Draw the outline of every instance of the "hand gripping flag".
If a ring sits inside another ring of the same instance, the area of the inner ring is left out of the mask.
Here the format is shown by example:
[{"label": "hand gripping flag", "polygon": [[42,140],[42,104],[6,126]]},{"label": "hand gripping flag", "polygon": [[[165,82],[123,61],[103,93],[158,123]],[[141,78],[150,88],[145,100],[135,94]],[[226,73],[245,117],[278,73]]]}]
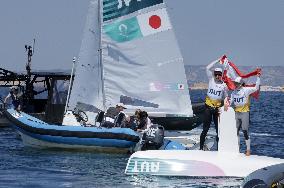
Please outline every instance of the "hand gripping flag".
[{"label": "hand gripping flag", "polygon": [[[221,63],[224,67],[223,77],[222,78],[223,80],[226,84],[229,90],[234,90],[236,87],[233,81],[234,80],[238,77],[240,77],[243,79],[249,78],[255,76],[262,71],[258,68],[251,72],[247,74],[243,74],[238,68],[235,64],[229,61],[226,55],[223,55],[221,59],[220,60],[220,65]],[[250,95],[257,99],[259,95],[259,88],[257,91]],[[254,84],[245,84],[245,87],[253,87],[256,85]]]}]

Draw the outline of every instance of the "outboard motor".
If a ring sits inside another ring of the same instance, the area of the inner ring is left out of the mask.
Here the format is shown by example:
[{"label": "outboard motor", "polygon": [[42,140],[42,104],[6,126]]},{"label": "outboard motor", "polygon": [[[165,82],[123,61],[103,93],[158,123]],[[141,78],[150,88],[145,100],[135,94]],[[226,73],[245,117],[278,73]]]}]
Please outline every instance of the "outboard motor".
[{"label": "outboard motor", "polygon": [[141,150],[149,150],[154,149],[154,150],[158,149],[163,145],[164,141],[164,127],[160,125],[156,124],[152,124],[154,125],[151,125],[147,131],[147,132],[144,133],[142,137],[142,143]]}]

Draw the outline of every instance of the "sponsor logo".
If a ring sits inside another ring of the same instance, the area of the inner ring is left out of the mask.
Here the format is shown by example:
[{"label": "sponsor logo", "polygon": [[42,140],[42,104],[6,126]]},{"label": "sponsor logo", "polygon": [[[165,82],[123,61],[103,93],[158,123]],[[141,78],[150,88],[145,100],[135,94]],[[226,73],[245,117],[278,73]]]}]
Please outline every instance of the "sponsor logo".
[{"label": "sponsor logo", "polygon": [[106,25],[103,28],[105,33],[113,40],[120,43],[123,42],[130,41],[137,38],[141,38],[142,36],[138,22],[136,17],[135,17],[125,20]]},{"label": "sponsor logo", "polygon": [[164,84],[159,82],[153,82],[149,84],[149,90],[154,92],[155,91],[166,91],[164,90],[174,91],[185,90],[185,84],[175,83],[168,83]]},{"label": "sponsor logo", "polygon": [[105,21],[123,16],[151,6],[163,3],[163,0],[104,0],[103,3],[103,21]]}]

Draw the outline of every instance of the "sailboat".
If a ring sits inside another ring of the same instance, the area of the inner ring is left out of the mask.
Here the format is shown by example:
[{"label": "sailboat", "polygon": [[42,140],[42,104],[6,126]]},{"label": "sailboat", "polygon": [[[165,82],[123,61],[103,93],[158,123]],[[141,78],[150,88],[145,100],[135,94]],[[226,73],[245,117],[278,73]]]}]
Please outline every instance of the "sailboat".
[{"label": "sailboat", "polygon": [[20,134],[24,144],[32,147],[55,148],[94,149],[102,151],[129,151],[139,142],[139,135],[133,129],[120,127],[104,128],[97,123],[98,115],[119,103],[123,103],[127,108],[126,113],[133,114],[136,109],[146,110],[155,123],[161,123],[165,128],[170,127],[177,129],[191,129],[197,126],[196,118],[193,114],[185,73],[183,61],[165,5],[162,0],[143,1],[125,0],[91,0],[80,50],[78,62],[75,67],[75,77],[71,76],[71,82],[68,94],[65,112],[62,125],[49,124],[25,113],[10,109],[6,110],[6,115]]},{"label": "sailboat", "polygon": [[[79,63],[76,68],[76,75],[73,84],[68,105],[68,109],[79,109],[88,113],[91,112],[97,113],[97,109],[105,111],[110,107],[114,106],[118,103],[123,103],[127,108],[126,113],[130,114],[134,114],[135,110],[139,109],[147,111],[153,122],[164,126],[166,130],[191,130],[200,124],[200,118],[194,115],[188,88],[183,61],[165,5],[162,0],[142,1],[105,0],[97,2],[95,1],[91,3],[103,8],[97,14],[90,14],[85,31],[79,58]],[[98,33],[98,28],[101,28]]]}]

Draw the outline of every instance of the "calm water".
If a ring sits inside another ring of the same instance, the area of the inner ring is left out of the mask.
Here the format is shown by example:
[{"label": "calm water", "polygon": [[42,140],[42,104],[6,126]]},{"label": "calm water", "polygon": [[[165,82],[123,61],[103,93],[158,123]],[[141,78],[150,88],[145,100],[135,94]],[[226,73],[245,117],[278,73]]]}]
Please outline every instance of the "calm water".
[{"label": "calm water", "polygon": [[[90,152],[78,152],[47,150],[42,150],[24,147],[21,141],[12,128],[0,128],[0,187],[238,187],[241,183],[243,179],[231,178],[188,178],[166,177],[136,176],[125,176],[124,171],[129,155],[122,155],[98,154]],[[252,103],[251,120],[251,124],[250,128],[252,143],[252,152],[253,154],[284,158],[284,93],[276,92],[262,92],[259,100]],[[205,95],[205,91],[192,91],[192,101],[197,101],[203,99]],[[243,144],[242,151],[244,151],[244,143]]]}]

